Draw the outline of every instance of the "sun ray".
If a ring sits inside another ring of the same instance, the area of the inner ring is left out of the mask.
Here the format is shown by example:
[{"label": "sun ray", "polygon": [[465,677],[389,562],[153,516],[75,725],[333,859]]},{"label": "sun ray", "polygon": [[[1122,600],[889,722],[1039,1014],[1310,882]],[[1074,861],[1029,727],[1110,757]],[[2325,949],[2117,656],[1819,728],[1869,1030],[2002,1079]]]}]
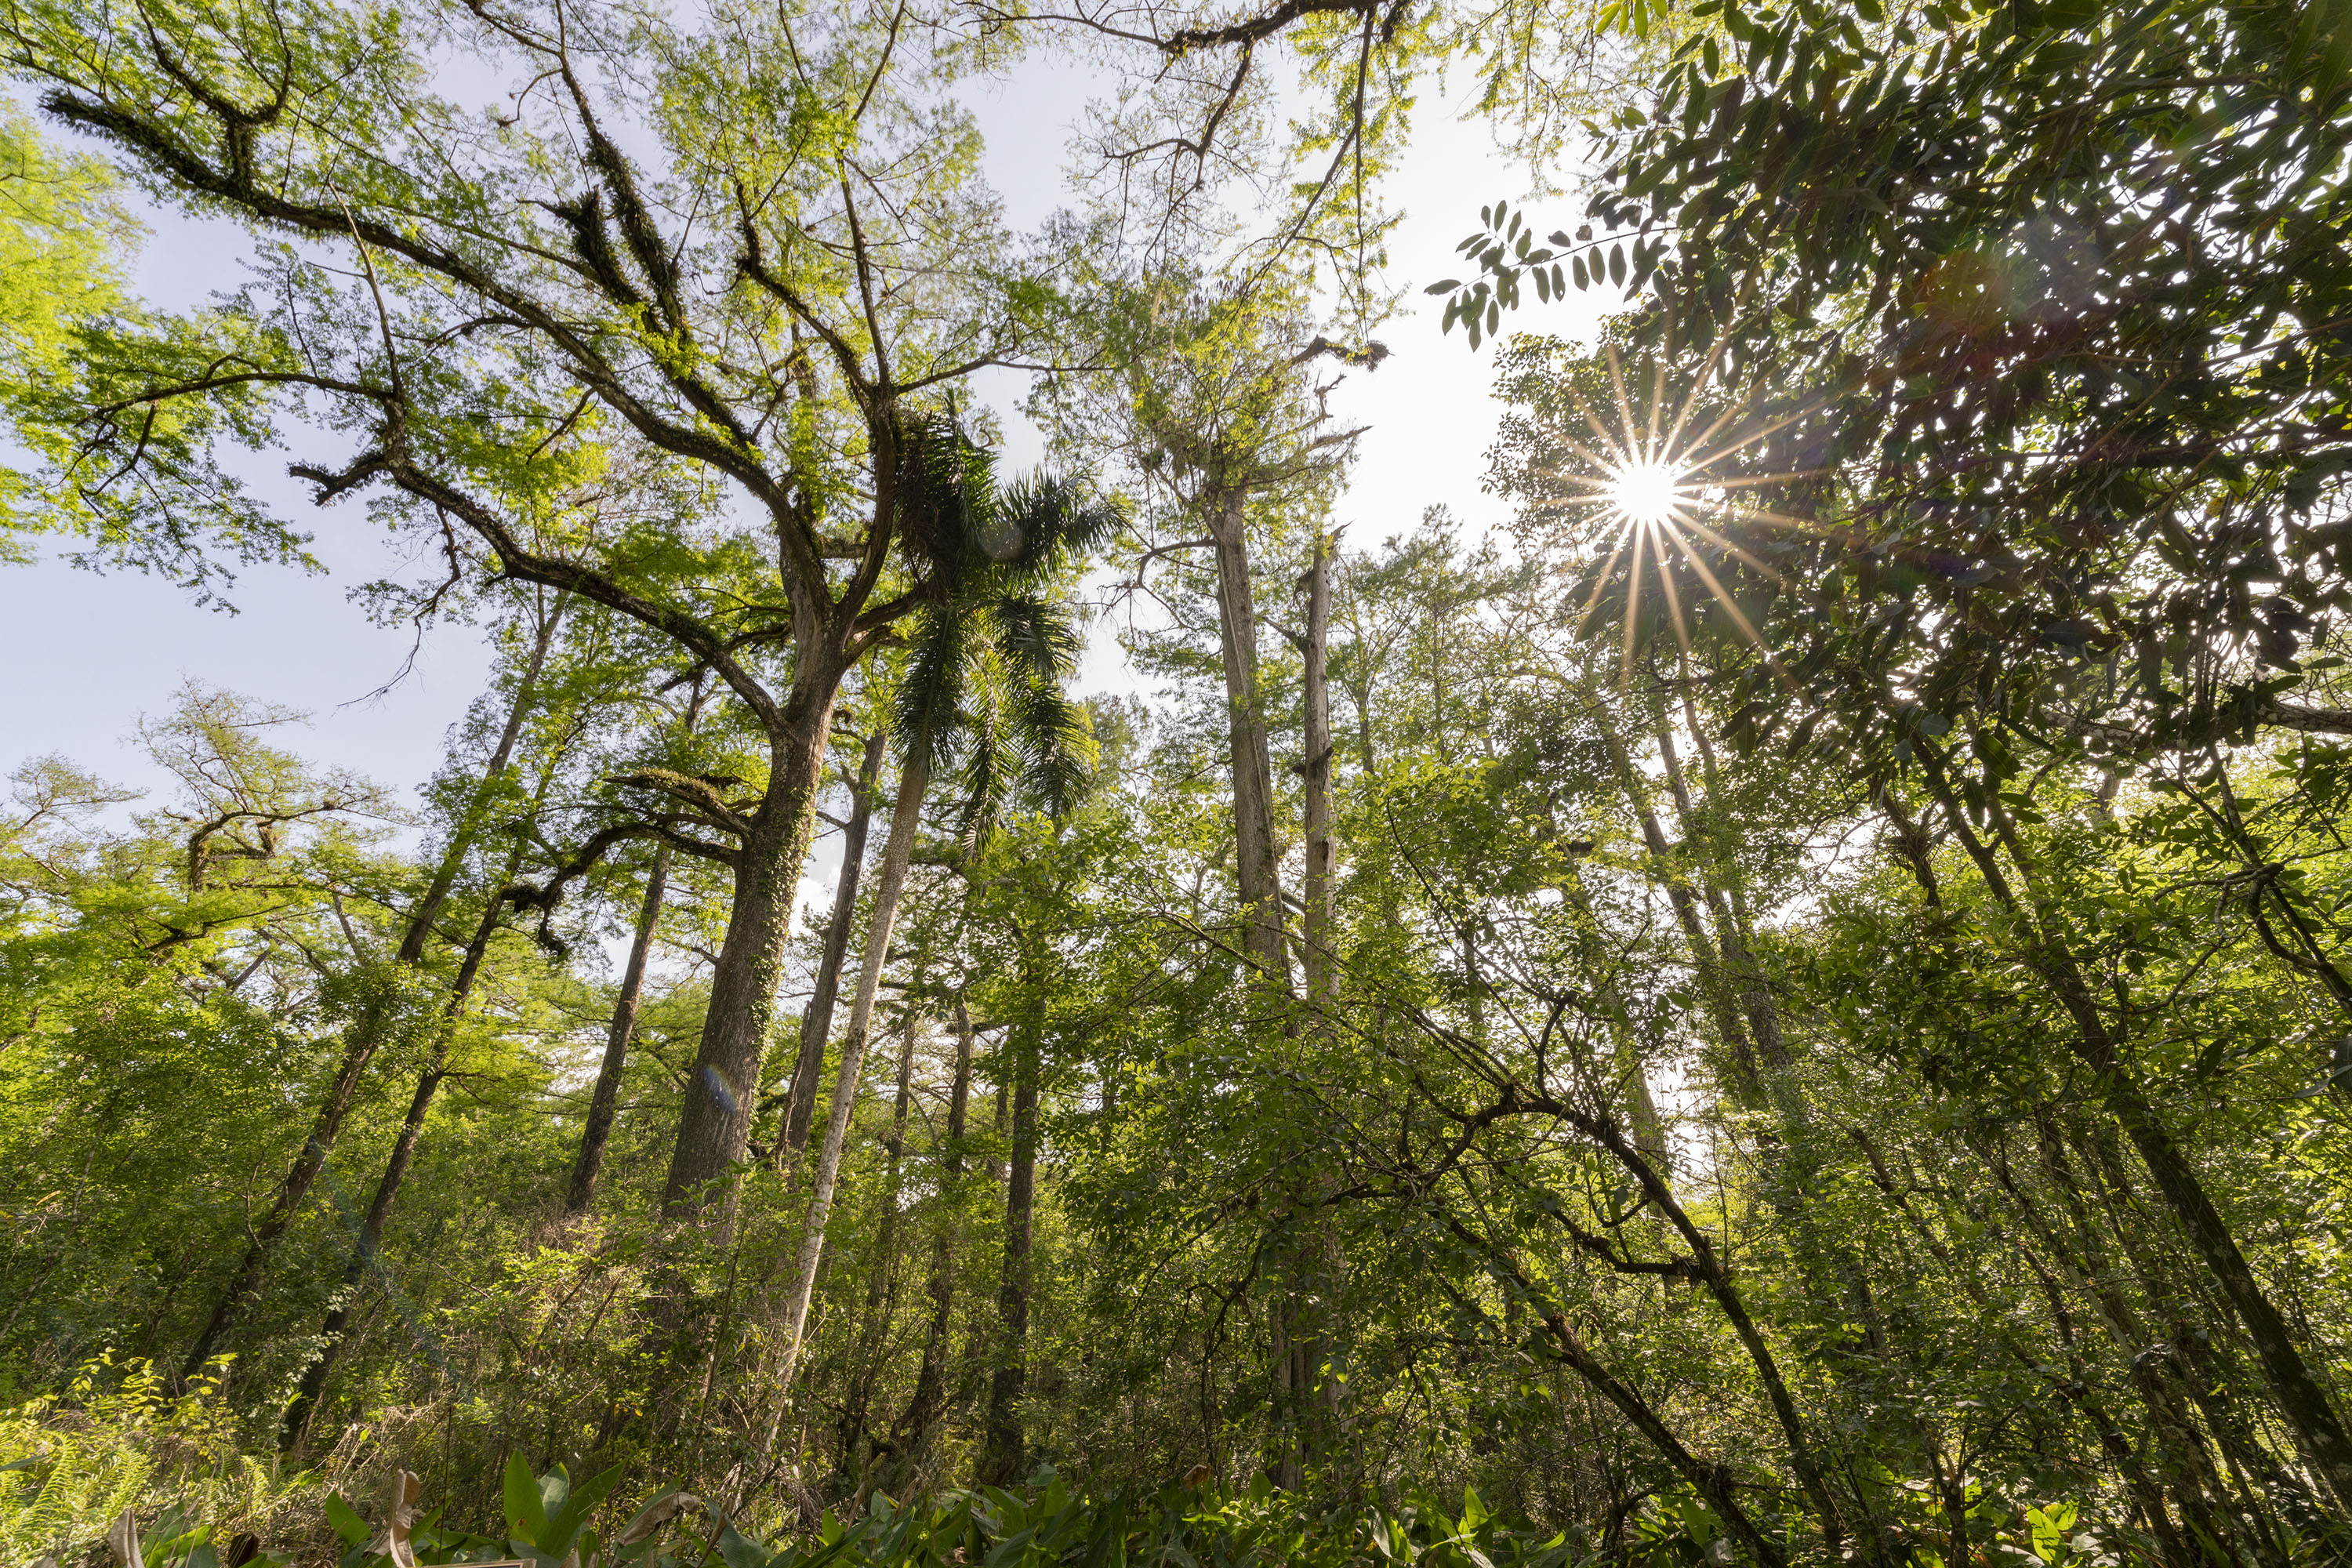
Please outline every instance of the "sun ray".
[{"label": "sun ray", "polygon": [[1664,350],[1654,362],[1648,416],[1645,456],[1652,464],[1658,464],[1665,459],[1661,447],[1659,423],[1664,391],[1665,364],[1674,353],[1673,318],[1670,314],[1665,322],[1665,341]]},{"label": "sun ray", "polygon": [[1680,518],[1675,520],[1681,528],[1690,531],[1778,584],[1785,585],[1788,582],[1786,575],[1720,533],[1692,518]]},{"label": "sun ray", "polygon": [[1853,531],[1822,524],[1813,520],[1794,517],[1768,509],[1727,500],[1723,509],[1728,515],[1767,522],[1796,531],[1846,544],[1867,543],[1866,540],[1858,539]]},{"label": "sun ray", "polygon": [[1824,395],[1814,399],[1728,445],[1718,448],[1694,452],[1688,459],[1694,466],[1721,461],[1815,412],[1829,400]]},{"label": "sun ray", "polygon": [[[1733,330],[1727,325],[1710,348],[1679,407],[1667,439],[1670,448],[1679,444],[1691,415],[1696,411],[1700,397],[1712,378],[1721,355],[1728,349]],[[1701,445],[1720,426],[1720,420],[1693,445]]]},{"label": "sun ray", "polygon": [[1620,444],[1616,437],[1610,431],[1578,387],[1571,382],[1567,384],[1567,390],[1590,427],[1593,430],[1601,444],[1613,455],[1611,461],[1598,466],[1606,467],[1633,460],[1633,454]]},{"label": "sun ray", "polygon": [[[1557,384],[1565,395],[1550,434],[1554,451],[1536,468],[1554,488],[1538,505],[1592,519],[1592,554],[1604,554],[1576,618],[1574,636],[1584,637],[1613,590],[1621,592],[1620,680],[1629,684],[1646,639],[1659,651],[1656,619],[1643,620],[1654,604],[1686,662],[1693,655],[1701,593],[1717,600],[1738,637],[1758,652],[1775,680],[1793,695],[1798,689],[1723,578],[1734,568],[1785,587],[1789,578],[1728,531],[1734,521],[1850,543],[1868,543],[1864,532],[1782,513],[1742,497],[1835,475],[1834,465],[1760,474],[1721,471],[1727,462],[1821,409],[1836,393],[1803,396],[1777,411],[1759,407],[1754,390],[1731,386],[1726,367],[1736,335],[1727,324],[1713,336],[1688,386],[1675,393],[1668,385],[1676,324],[1670,320],[1643,385],[1640,365],[1627,366],[1617,344],[1604,338],[1599,347],[1609,375],[1605,395],[1566,376]],[[1650,573],[1656,574],[1657,597],[1649,597]],[[1679,578],[1686,563],[1694,582]]]},{"label": "sun ray", "polygon": [[1710,489],[1748,489],[1823,476],[1834,472],[1832,468],[1822,468],[1803,470],[1793,470],[1778,473],[1709,479],[1706,482]]},{"label": "sun ray", "polygon": [[1626,391],[1621,361],[1614,345],[1604,339],[1603,345],[1625,445],[1630,454],[1634,447],[1638,428]]},{"label": "sun ray", "polygon": [[1622,556],[1633,531],[1633,526],[1629,520],[1626,529],[1621,533],[1618,542],[1598,577],[1584,606],[1574,634],[1581,637],[1585,627],[1589,625],[1618,562]]},{"label": "sun ray", "polygon": [[1716,576],[1697,552],[1686,550],[1685,555],[1746,639],[1758,652],[1777,680],[1792,695],[1797,695],[1797,687],[1734,598]]},{"label": "sun ray", "polygon": [[[1668,607],[1670,624],[1675,631],[1678,647],[1686,660],[1692,651],[1691,638],[1669,563],[1660,549],[1657,575]],[[1661,526],[1664,536],[1680,542],[1675,531],[1675,522],[1670,519]],[[1687,547],[1683,546],[1684,553],[1687,556]]]},{"label": "sun ray", "polygon": [[1631,682],[1640,621],[1640,590],[1643,555],[1653,529],[1651,521],[1637,521],[1633,530],[1633,553],[1627,579],[1620,685]]}]

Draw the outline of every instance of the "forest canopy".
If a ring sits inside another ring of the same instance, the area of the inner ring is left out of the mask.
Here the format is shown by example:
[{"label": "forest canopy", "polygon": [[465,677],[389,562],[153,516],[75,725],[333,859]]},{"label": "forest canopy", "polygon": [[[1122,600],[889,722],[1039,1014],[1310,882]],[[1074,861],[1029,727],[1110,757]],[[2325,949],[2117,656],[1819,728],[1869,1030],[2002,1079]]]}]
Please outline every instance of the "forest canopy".
[{"label": "forest canopy", "polygon": [[[351,621],[483,644],[490,675],[410,795],[310,752],[299,711],[195,674],[134,735],[162,793],[127,789],[22,731],[0,839],[0,1563],[950,1566],[1240,1565],[2291,1568],[2352,1558],[2352,680],[2337,633],[2352,601],[2352,7],[1743,0],[619,4],[612,0],[6,0],[0,142],[0,585],[133,567],[221,605],[334,537],[394,539],[423,574],[352,586]],[[1349,422],[1334,395],[1411,342],[1478,360],[1503,413],[1496,442],[1393,538],[1353,528],[1366,453],[1428,432]],[[1442,102],[1478,123],[1537,195],[1462,207],[1456,278],[1399,276],[1397,172]],[[1042,59],[1081,62],[1093,87],[1050,219],[1010,222],[968,94]],[[137,248],[164,219],[231,251],[244,282],[184,309],[140,298]],[[1543,330],[1567,299],[1601,307],[1582,337]],[[1474,483],[1507,521],[1462,521]]]}]

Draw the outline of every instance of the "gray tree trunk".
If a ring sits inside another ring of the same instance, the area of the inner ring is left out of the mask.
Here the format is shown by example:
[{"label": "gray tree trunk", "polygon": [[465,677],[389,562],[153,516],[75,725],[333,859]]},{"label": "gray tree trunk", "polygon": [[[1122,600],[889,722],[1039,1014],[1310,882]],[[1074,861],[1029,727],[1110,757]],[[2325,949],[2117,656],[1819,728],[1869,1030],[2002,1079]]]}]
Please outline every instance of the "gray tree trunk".
[{"label": "gray tree trunk", "polygon": [[568,1218],[584,1214],[591,1205],[617,1105],[617,1098],[634,1032],[649,952],[664,903],[671,851],[666,847],[657,851],[648,876],[641,909],[609,1030],[605,1051],[586,1118],[563,1212]]},{"label": "gray tree trunk", "polygon": [[794,1072],[782,1118],[783,1133],[776,1157],[788,1172],[793,1169],[807,1145],[846,949],[851,933],[873,807],[886,747],[886,734],[878,723],[867,742],[853,793],[851,814],[844,829],[843,859],[833,909],[810,1000],[804,1011]]}]

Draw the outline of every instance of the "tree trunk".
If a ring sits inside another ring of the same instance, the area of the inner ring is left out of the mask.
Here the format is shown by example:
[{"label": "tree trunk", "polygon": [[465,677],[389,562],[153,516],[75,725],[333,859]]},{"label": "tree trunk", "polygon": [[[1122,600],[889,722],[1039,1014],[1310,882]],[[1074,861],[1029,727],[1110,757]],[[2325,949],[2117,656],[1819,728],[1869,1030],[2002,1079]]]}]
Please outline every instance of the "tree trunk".
[{"label": "tree trunk", "polygon": [[1746,1028],[1740,1019],[1714,943],[1698,914],[1697,900],[1677,866],[1647,792],[1612,726],[1602,714],[1598,720],[1606,754],[1637,818],[1658,879],[1664,884],[1671,906],[1690,946],[1694,970],[1721,1039],[1730,1055],[1735,1095],[1751,1106],[1762,1099],[1762,1085]]},{"label": "tree trunk", "polygon": [[1243,945],[1265,984],[1286,992],[1290,981],[1279,889],[1267,729],[1257,668],[1256,626],[1245,532],[1245,493],[1238,489],[1224,492],[1210,522],[1217,571],[1221,646],[1227,694],[1232,783],[1235,816],[1237,884],[1244,922]]},{"label": "tree trunk", "polygon": [[[2027,963],[2052,990],[2076,1026],[2067,1045],[2096,1075],[2098,1098],[2133,1142],[2162,1197],[2252,1339],[2282,1415],[2300,1449],[2341,1508],[2352,1508],[2352,1441],[2323,1387],[2297,1350],[2282,1315],[2265,1294],[2196,1173],[2135,1082],[2078,963],[2042,907],[2029,910],[2012,890],[1988,845],[1976,833],[1937,763],[1930,762],[1927,775],[1940,808],[1999,902],[2030,931]],[[2011,859],[2032,884],[2032,865],[2006,815],[1995,803],[1988,814]]]},{"label": "tree trunk", "polygon": [[282,1414],[279,1449],[290,1452],[321,1394],[368,1271],[377,1266],[382,1237],[407,1173],[431,1104],[446,1076],[454,1030],[462,1016],[488,944],[499,927],[502,903],[499,894],[519,871],[522,847],[520,841],[501,880],[494,886],[457,976],[429,1064],[418,1079],[412,1100],[365,1215],[346,1269],[340,1300],[322,1324],[321,1343],[305,1373],[298,1393]]},{"label": "tree trunk", "polygon": [[[1303,942],[1302,963],[1309,1008],[1319,1015],[1332,1004],[1331,953],[1335,868],[1332,832],[1332,767],[1334,746],[1330,726],[1328,679],[1328,647],[1331,608],[1329,569],[1335,541],[1330,535],[1318,535],[1307,581],[1307,622],[1301,648],[1304,664],[1304,753],[1303,763],[1305,851]],[[1327,1021],[1318,1027],[1328,1038]]]},{"label": "tree trunk", "polygon": [[[184,1361],[180,1375],[183,1384],[201,1372],[257,1289],[271,1255],[298,1215],[334,1145],[371,1061],[394,1027],[396,1000],[380,986],[362,1005],[346,1037],[342,1057],[300,1152],[279,1184],[260,1223],[252,1229],[238,1265]],[[569,595],[559,594],[541,622],[498,742],[425,892],[412,910],[394,961],[400,970],[413,970],[420,963],[434,925],[485,817],[487,806],[508,769]]]},{"label": "tree trunk", "polygon": [[567,1218],[584,1214],[591,1205],[616,1109],[617,1097],[635,1023],[651,944],[663,906],[671,852],[667,847],[658,850],[648,876],[641,910],[609,1031],[605,1052],[582,1135],[564,1211]]},{"label": "tree trunk", "polygon": [[892,1121],[884,1141],[885,1168],[883,1200],[866,1297],[864,1331],[853,1362],[851,1388],[844,1421],[844,1454],[852,1460],[866,1432],[874,1388],[878,1376],[898,1293],[897,1229],[901,1195],[901,1159],[911,1103],[911,1079],[919,1017],[911,1002],[907,1008],[898,1067]]},{"label": "tree trunk", "polygon": [[[1298,1233],[1284,1261],[1285,1294],[1273,1314],[1276,1420],[1283,1436],[1274,1479],[1286,1490],[1298,1488],[1307,1458],[1328,1448],[1336,1431],[1342,1384],[1326,1371],[1333,1363],[1333,1300],[1346,1264],[1331,1227],[1326,1201],[1337,1184],[1327,1170],[1311,1161],[1304,1169],[1293,1208]],[[1330,613],[1329,563],[1336,540],[1318,533],[1309,570],[1301,581],[1307,595],[1305,630],[1296,641],[1303,660],[1305,866],[1301,957],[1312,1035],[1327,1046],[1334,1039],[1330,1014],[1334,1000],[1332,943],[1334,879],[1331,779],[1333,749],[1328,710],[1328,647]]]},{"label": "tree trunk", "polygon": [[777,733],[772,741],[769,787],[740,845],[726,934],[713,973],[702,1037],[689,1078],[663,1198],[664,1214],[683,1220],[715,1211],[718,1236],[731,1234],[737,1184],[733,1178],[748,1143],[754,1095],[771,1034],[798,880],[813,838],[813,809],[823,771],[841,668],[816,647],[803,647]]},{"label": "tree trunk", "polygon": [[1041,1060],[1041,1042],[1034,996],[1030,1014],[1015,1035],[1011,1164],[1006,1197],[1003,1272],[999,1299],[1003,1330],[999,1363],[992,1378],[980,1479],[992,1484],[1012,1486],[1023,1477],[1025,1442],[1020,1409],[1026,1381],[1026,1338],[1030,1302],[1029,1257],[1033,1239]]},{"label": "tree trunk", "polygon": [[896,911],[918,829],[929,770],[918,753],[903,768],[862,961],[858,986],[845,1038],[831,1105],[813,1180],[811,1200],[785,1304],[781,1363],[776,1379],[777,1418],[781,1420],[803,1348],[805,1324],[865,1055],[873,1007],[887,957]]},{"label": "tree trunk", "polygon": [[934,1245],[929,1290],[931,1310],[916,1388],[898,1430],[905,1435],[902,1473],[911,1474],[927,1447],[944,1403],[947,1346],[954,1293],[956,1226],[975,1045],[974,1034],[966,1005],[960,997],[953,1016],[958,1043],[941,1168],[940,1195],[941,1219]]},{"label": "tree trunk", "polygon": [[837,997],[839,979],[852,928],[872,813],[886,747],[886,733],[878,722],[868,740],[854,789],[851,814],[844,830],[843,857],[834,904],[810,1001],[804,1010],[794,1071],[782,1116],[783,1135],[776,1156],[787,1172],[795,1167],[808,1142],[825,1049]]}]

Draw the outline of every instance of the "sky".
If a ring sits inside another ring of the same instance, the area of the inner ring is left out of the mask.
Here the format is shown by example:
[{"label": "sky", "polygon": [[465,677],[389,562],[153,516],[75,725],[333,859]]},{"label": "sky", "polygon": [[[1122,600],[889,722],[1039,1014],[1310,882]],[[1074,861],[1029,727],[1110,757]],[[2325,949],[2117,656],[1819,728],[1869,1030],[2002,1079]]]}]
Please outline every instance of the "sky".
[{"label": "sky", "polygon": [[[446,731],[480,690],[489,662],[471,628],[446,625],[426,634],[405,676],[379,694],[411,658],[413,632],[371,626],[346,595],[373,578],[425,574],[371,528],[355,502],[318,512],[301,487],[272,470],[255,473],[256,487],[314,540],[323,574],[255,567],[239,574],[233,615],[199,607],[182,589],[133,574],[91,574],[49,556],[31,566],[0,566],[0,767],[57,752],[112,781],[167,795],[163,779],[129,740],[141,714],[163,711],[189,679],[310,714],[310,730],[286,740],[300,753],[370,775],[407,799],[439,763]],[[1493,151],[1486,129],[1431,91],[1417,112],[1416,139],[1386,190],[1403,217],[1389,246],[1391,274],[1415,309],[1381,330],[1391,355],[1376,373],[1351,372],[1331,402],[1342,421],[1370,427],[1335,519],[1360,549],[1412,530],[1428,506],[1443,503],[1475,534],[1500,520],[1501,505],[1481,489],[1498,411],[1489,394],[1493,353],[1438,331],[1440,304],[1419,294],[1423,284],[1461,272],[1454,245],[1476,226],[1481,204],[1524,196],[1528,179]],[[1071,129],[1103,82],[1048,53],[999,81],[970,81],[965,96],[987,139],[987,172],[1015,229],[1030,229],[1069,200],[1065,178]],[[184,307],[241,282],[242,237],[228,226],[155,212],[135,284],[158,307]],[[973,390],[1002,416],[1013,469],[1036,462],[1043,442],[1013,406],[1026,388],[1011,374],[992,375]],[[1573,294],[1566,306],[1527,304],[1523,327],[1580,337],[1591,330],[1598,300]],[[1095,690],[1129,684],[1118,647],[1106,626],[1093,637],[1082,683]],[[826,902],[838,856],[821,847],[803,883],[803,898]],[[1571,214],[1564,198],[1533,207],[1539,228],[1562,226]]]}]

